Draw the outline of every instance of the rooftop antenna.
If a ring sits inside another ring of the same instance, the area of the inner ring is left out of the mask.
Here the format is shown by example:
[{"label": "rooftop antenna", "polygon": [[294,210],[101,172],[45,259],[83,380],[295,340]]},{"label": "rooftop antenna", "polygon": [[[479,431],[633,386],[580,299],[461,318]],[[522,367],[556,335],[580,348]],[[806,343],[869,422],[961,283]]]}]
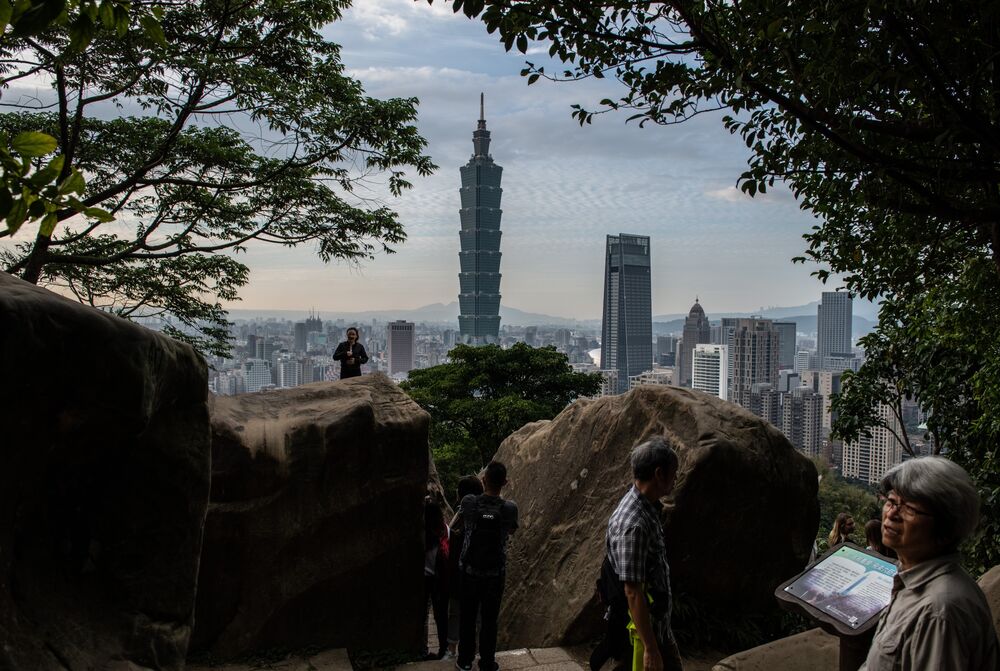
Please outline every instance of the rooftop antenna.
[{"label": "rooftop antenna", "polygon": [[480,121],[485,121],[484,108],[484,94],[485,93],[481,92],[480,107]]}]

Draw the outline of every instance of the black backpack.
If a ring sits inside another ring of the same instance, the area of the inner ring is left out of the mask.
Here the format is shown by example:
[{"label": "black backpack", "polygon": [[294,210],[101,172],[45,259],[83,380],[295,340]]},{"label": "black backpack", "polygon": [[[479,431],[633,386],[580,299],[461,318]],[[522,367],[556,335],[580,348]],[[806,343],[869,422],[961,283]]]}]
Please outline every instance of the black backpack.
[{"label": "black backpack", "polygon": [[606,553],[596,583],[600,603],[604,606],[627,611],[627,598],[624,589],[624,584],[619,578]]},{"label": "black backpack", "polygon": [[467,538],[461,560],[462,566],[476,573],[499,574],[503,566],[505,524],[502,515],[504,501],[497,497],[476,496],[474,508],[467,514],[465,531]]}]

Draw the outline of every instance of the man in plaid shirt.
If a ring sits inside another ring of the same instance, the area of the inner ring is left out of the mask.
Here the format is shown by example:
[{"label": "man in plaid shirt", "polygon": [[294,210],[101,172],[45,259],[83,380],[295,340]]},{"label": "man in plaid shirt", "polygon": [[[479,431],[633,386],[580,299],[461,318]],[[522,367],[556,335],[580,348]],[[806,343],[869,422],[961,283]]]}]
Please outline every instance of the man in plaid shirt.
[{"label": "man in plaid shirt", "polygon": [[671,596],[663,530],[660,519],[662,507],[660,499],[673,491],[678,468],[678,457],[672,446],[674,438],[656,437],[633,448],[631,459],[634,484],[624,496],[609,521],[606,542],[608,558],[616,574],[623,583],[631,618],[644,648],[643,671],[680,671],[682,667],[678,649],[670,627]]}]

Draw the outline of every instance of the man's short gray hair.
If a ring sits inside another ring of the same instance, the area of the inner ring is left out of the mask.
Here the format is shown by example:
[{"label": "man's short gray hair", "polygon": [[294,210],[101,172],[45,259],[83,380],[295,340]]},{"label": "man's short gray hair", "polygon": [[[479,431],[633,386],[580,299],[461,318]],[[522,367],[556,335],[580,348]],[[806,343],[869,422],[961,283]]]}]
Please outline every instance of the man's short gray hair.
[{"label": "man's short gray hair", "polygon": [[674,447],[675,441],[665,436],[656,436],[634,447],[631,453],[631,462],[634,478],[644,482],[653,479],[656,468],[661,467],[668,473],[675,471],[678,467],[678,457]]},{"label": "man's short gray hair", "polygon": [[968,473],[960,466],[947,458],[938,456],[927,456],[907,461],[889,470],[883,477],[880,484],[884,493],[894,491],[905,499],[923,504],[934,517],[934,534],[946,549],[952,550],[973,533],[979,521],[980,497]]}]

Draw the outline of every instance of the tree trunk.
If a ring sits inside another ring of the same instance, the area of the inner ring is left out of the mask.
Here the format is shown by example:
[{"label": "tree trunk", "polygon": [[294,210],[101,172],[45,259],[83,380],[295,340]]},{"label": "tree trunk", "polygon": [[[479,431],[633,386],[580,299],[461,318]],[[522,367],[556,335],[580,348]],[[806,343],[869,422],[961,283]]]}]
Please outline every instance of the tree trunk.
[{"label": "tree trunk", "polygon": [[39,280],[44,267],[48,249],[51,243],[51,238],[39,234],[20,278],[33,284],[37,284]]}]

